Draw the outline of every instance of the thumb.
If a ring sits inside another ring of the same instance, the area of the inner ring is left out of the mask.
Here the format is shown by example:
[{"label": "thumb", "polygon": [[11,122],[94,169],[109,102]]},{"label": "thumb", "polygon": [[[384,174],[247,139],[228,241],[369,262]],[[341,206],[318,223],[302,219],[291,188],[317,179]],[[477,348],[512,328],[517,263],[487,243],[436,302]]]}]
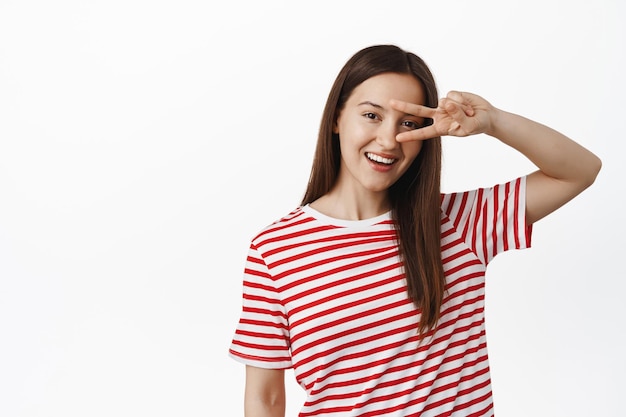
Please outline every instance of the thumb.
[{"label": "thumb", "polygon": [[446,98],[454,101],[459,104],[467,116],[472,117],[475,113],[474,109],[471,95],[460,91],[453,90],[447,93]]},{"label": "thumb", "polygon": [[461,104],[449,98],[443,100],[442,105],[443,109],[448,116],[452,119],[448,127],[447,132],[448,135],[460,136],[464,136],[467,134],[462,132],[467,122],[466,123],[468,117],[466,113]]}]

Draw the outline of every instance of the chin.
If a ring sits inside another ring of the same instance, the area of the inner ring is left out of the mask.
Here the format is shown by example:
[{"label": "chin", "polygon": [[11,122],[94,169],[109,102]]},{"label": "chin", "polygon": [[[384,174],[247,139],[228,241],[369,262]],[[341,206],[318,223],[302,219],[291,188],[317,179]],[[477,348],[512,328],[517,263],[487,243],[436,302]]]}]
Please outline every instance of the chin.
[{"label": "chin", "polygon": [[377,193],[387,192],[392,185],[393,184],[383,184],[381,185],[372,185],[364,187],[364,188],[370,192]]}]

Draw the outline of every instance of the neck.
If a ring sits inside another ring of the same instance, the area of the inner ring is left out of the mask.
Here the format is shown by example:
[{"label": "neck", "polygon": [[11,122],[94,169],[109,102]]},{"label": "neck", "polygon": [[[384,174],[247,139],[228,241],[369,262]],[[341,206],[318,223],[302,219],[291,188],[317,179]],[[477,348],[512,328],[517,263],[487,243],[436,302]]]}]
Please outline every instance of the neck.
[{"label": "neck", "polygon": [[336,186],[326,194],[317,200],[311,203],[311,207],[324,214],[330,217],[346,220],[362,220],[376,217],[385,213],[390,210],[390,204],[387,195],[387,191],[377,192],[355,192],[355,190],[342,188]]}]

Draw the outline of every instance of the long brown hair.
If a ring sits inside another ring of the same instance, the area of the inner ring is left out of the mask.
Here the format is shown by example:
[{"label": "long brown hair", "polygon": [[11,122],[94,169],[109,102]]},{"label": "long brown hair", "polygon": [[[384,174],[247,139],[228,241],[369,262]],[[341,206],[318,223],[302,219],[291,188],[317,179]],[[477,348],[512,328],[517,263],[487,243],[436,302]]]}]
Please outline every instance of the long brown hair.
[{"label": "long brown hair", "polygon": [[[436,328],[445,289],[445,280],[441,256],[440,182],[441,166],[441,139],[437,137],[424,142],[418,155],[406,172],[389,188],[388,193],[397,232],[400,256],[403,262],[409,297],[422,312],[418,329],[420,335]],[[330,191],[338,176],[341,156],[338,137],[333,132],[333,126],[340,112],[354,89],[365,80],[382,73],[397,73],[413,75],[424,88],[426,106],[437,107],[438,94],[433,75],[421,58],[394,45],[375,45],[360,50],[349,59],[339,73],[331,89],[323,113],[309,182],[301,205],[311,203]],[[426,124],[431,124],[432,120],[426,118]]]}]

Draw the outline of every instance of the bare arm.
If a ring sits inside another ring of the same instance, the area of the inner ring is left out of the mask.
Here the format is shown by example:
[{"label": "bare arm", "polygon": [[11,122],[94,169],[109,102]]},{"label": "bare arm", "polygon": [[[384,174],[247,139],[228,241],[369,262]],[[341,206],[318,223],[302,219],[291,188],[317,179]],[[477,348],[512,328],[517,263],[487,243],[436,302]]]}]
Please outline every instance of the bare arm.
[{"label": "bare arm", "polygon": [[601,161],[592,153],[580,145],[558,132],[548,127],[514,114],[495,109],[491,131],[485,132],[519,151],[537,166],[539,170],[529,175],[527,182],[526,203],[527,224],[531,224],[539,220],[565,204],[579,194],[593,183],[601,167]]},{"label": "bare arm", "polygon": [[601,160],[585,148],[553,129],[523,117],[497,109],[481,97],[470,93],[450,92],[446,98],[441,99],[436,109],[394,100],[391,104],[395,109],[414,115],[433,119],[433,125],[397,135],[397,141],[421,140],[444,135],[463,136],[484,133],[494,137],[522,153],[537,166],[538,170],[528,176],[526,206],[526,224],[532,224],[554,211],[572,199],[593,183],[601,167]]},{"label": "bare arm", "polygon": [[246,366],[246,378],[244,400],[244,411],[245,417],[284,417],[286,402],[284,379],[284,370],[270,369],[266,369],[250,366]]}]

